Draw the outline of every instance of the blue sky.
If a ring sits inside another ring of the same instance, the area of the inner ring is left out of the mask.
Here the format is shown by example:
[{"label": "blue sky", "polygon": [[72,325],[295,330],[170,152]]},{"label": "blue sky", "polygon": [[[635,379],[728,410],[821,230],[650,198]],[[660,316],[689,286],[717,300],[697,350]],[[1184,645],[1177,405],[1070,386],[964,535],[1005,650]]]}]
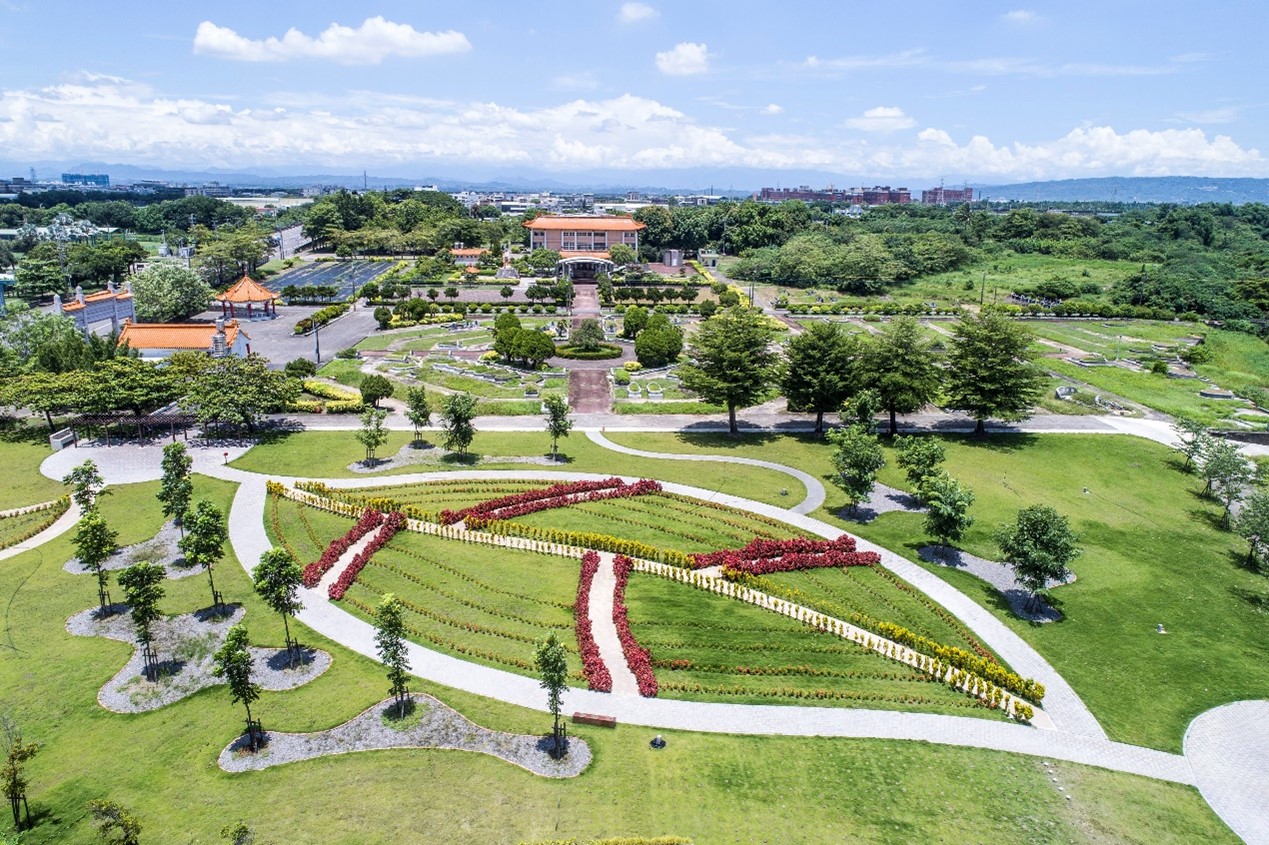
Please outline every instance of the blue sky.
[{"label": "blue sky", "polygon": [[1269,176],[1269,93],[1264,90],[1269,9],[1263,2],[1184,3],[1125,0],[1049,3],[939,2],[587,2],[175,3],[0,0],[0,161],[101,161],[172,168],[354,168],[401,175],[607,172],[635,181],[641,173],[752,172],[793,181],[806,174],[832,176],[839,185],[877,179],[1001,182],[1111,175]]}]

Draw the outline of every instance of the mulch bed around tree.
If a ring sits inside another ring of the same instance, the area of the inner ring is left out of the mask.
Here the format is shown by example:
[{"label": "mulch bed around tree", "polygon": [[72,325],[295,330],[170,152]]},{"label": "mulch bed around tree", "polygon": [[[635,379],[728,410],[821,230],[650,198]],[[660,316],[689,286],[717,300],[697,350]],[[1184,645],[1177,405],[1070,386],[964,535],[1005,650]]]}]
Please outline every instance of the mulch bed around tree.
[{"label": "mulch bed around tree", "polygon": [[477,725],[431,696],[416,693],[410,696],[414,710],[402,719],[395,720],[396,706],[392,698],[378,703],[349,721],[329,730],[311,733],[290,733],[266,731],[264,745],[256,752],[250,751],[247,736],[241,736],[222,751],[218,760],[220,767],[229,772],[255,771],[278,765],[326,756],[372,750],[425,748],[461,750],[489,754],[541,776],[555,778],[576,777],[590,764],[592,754],[587,743],[577,738],[568,738],[568,752],[561,760],[550,757],[551,738],[494,731]]},{"label": "mulch bed around tree", "polygon": [[[982,579],[997,589],[1008,603],[1015,615],[1028,621],[1043,623],[1057,621],[1062,618],[1062,614],[1042,599],[1037,599],[1030,610],[1026,608],[1032,597],[1017,581],[1012,570],[1006,564],[981,558],[958,549],[939,546],[924,546],[917,551],[924,560],[938,565],[962,570]],[[1075,578],[1074,574],[1066,581],[1050,581],[1045,588],[1050,588],[1073,582]]]},{"label": "mulch bed around tree", "polygon": [[[181,535],[174,522],[169,521],[149,540],[120,548],[104,562],[103,569],[110,571],[122,570],[138,562],[156,563],[163,566],[167,578],[174,579],[189,577],[204,572],[201,567],[185,565],[184,557],[178,546]],[[77,557],[64,563],[63,569],[72,574],[90,574],[91,570],[84,568]]]},{"label": "mulch bed around tree", "polygon": [[[66,627],[70,633],[80,636],[100,636],[132,644],[135,650],[128,662],[98,692],[98,701],[104,709],[120,713],[138,713],[152,711],[189,696],[206,687],[226,683],[212,674],[214,652],[223,644],[228,629],[243,618],[245,611],[240,605],[226,605],[224,615],[212,608],[167,618],[154,623],[154,647],[160,662],[157,680],[151,681],[144,676],[142,654],[135,644],[135,630],[126,605],[111,605],[112,613],[103,616],[97,607],[77,613],[68,620]],[[300,649],[292,669],[285,649],[251,647],[254,678],[265,690],[277,691],[295,688],[315,679],[328,669],[332,661],[330,653],[314,649]]]}]

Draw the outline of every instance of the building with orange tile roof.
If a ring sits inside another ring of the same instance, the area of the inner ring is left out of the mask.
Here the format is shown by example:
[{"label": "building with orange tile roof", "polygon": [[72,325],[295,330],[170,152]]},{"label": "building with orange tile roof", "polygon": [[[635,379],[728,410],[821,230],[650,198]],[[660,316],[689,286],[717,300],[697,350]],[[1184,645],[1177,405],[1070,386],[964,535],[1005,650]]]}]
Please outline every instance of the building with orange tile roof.
[{"label": "building with orange tile roof", "polygon": [[113,283],[108,283],[106,291],[85,295],[80,285],[76,287],[74,296],[70,302],[64,303],[60,295],[55,294],[53,298],[53,313],[73,318],[78,328],[87,335],[91,324],[107,320],[111,320],[111,330],[117,333],[123,321],[135,319],[135,309],[130,284],[126,282],[120,290],[116,290]]},{"label": "building with orange tile roof", "polygon": [[450,250],[452,259],[456,265],[465,266],[475,266],[479,261],[481,256],[489,251],[483,248],[465,248],[460,246],[456,246]]},{"label": "building with orange tile roof", "polygon": [[599,272],[610,272],[615,268],[609,254],[609,248],[618,244],[627,245],[638,253],[640,233],[646,226],[630,217],[614,215],[560,216],[543,215],[523,224],[530,232],[530,250],[541,249],[552,250],[561,253],[560,272],[581,281],[591,279]]},{"label": "building with orange tile roof", "polygon": [[247,273],[242,278],[223,293],[218,296],[215,301],[222,305],[222,317],[237,318],[237,309],[245,309],[245,317],[249,320],[256,316],[267,318],[276,317],[276,302],[279,298],[279,294],[265,287],[251,278]]},{"label": "building with orange tile roof", "polygon": [[134,323],[129,320],[125,322],[118,339],[120,345],[126,344],[132,349],[139,351],[142,358],[151,360],[164,359],[180,351],[202,351],[213,357],[223,357],[229,355],[244,357],[250,353],[250,338],[235,319],[226,321],[222,316],[213,323]]}]

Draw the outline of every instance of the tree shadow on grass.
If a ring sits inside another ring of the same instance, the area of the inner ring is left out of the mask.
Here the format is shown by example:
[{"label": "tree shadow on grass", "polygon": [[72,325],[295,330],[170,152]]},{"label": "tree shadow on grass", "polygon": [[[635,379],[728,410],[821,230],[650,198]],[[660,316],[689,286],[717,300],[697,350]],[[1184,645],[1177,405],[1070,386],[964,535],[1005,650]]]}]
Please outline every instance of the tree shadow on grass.
[{"label": "tree shadow on grass", "polygon": [[[726,432],[720,432],[712,430],[692,430],[692,425],[676,433],[675,438],[678,442],[698,448],[719,448],[731,450],[774,443],[791,436],[763,430],[748,430],[742,427],[740,436],[734,438]],[[696,423],[702,427],[714,424]]]},{"label": "tree shadow on grass", "polygon": [[461,466],[473,466],[479,463],[481,459],[481,455],[471,452],[460,454],[452,452],[444,455],[440,458],[440,463]]},{"label": "tree shadow on grass", "polygon": [[1269,593],[1263,593],[1237,586],[1230,587],[1231,594],[1236,598],[1249,605],[1258,612],[1264,614],[1269,614]]},{"label": "tree shadow on grass", "polygon": [[1202,510],[1192,509],[1186,512],[1191,521],[1204,525],[1218,531],[1224,531],[1228,530],[1227,526],[1223,523],[1221,514],[1208,510]]},{"label": "tree shadow on grass", "polygon": [[233,615],[242,605],[235,603],[226,603],[220,606],[213,605],[193,611],[193,616],[200,622],[215,622]]},{"label": "tree shadow on grass", "polygon": [[1010,431],[1010,432],[993,431],[984,436],[962,433],[951,433],[943,435],[944,439],[974,449],[995,452],[1017,452],[1032,448],[1039,442],[1038,436],[1031,433]]}]

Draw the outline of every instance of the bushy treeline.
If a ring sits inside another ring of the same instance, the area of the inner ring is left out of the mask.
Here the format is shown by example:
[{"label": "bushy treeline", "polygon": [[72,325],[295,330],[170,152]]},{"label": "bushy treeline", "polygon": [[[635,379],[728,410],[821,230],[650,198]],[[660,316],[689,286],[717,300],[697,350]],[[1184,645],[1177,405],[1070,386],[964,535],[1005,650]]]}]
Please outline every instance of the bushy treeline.
[{"label": "bushy treeline", "polygon": [[38,194],[20,194],[16,200],[0,203],[0,227],[15,228],[27,223],[39,226],[47,225],[60,213],[65,213],[76,219],[87,219],[95,225],[151,234],[186,232],[196,226],[211,228],[240,225],[254,218],[254,211],[212,197],[194,196],[171,199],[156,199],[156,195],[142,194],[129,194],[124,198],[101,199],[102,195],[76,191],[52,191]]}]

